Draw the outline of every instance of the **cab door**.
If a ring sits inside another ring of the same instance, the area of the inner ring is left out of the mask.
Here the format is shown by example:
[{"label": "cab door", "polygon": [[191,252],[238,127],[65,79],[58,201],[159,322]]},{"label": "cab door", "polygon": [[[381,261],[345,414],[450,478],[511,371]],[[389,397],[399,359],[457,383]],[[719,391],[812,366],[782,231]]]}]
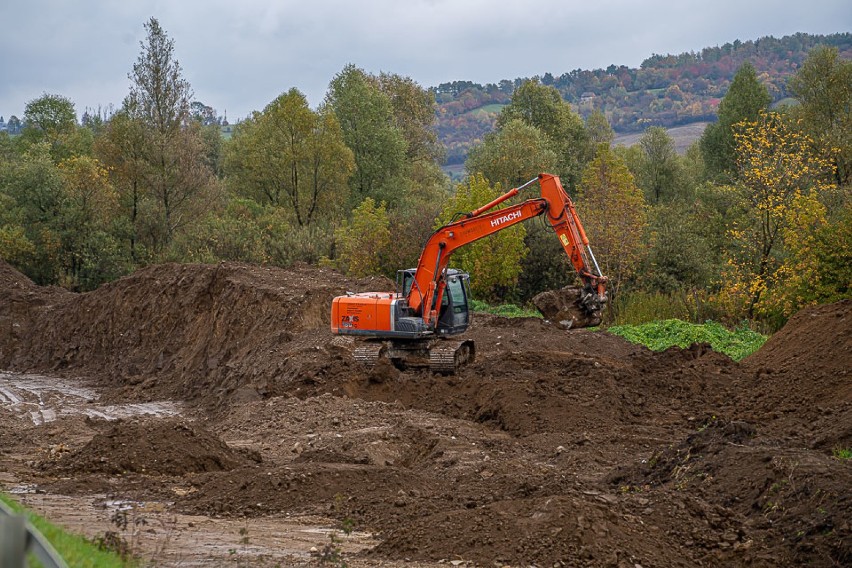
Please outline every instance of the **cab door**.
[{"label": "cab door", "polygon": [[465,273],[448,274],[445,290],[442,299],[437,332],[443,335],[454,335],[466,331],[470,321],[469,298],[469,276]]}]

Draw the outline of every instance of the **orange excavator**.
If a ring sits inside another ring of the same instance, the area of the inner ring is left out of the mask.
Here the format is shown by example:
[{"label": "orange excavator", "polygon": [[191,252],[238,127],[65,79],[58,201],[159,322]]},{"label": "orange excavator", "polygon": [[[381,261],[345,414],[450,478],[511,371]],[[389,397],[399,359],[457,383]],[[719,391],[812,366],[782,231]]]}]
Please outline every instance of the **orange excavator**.
[{"label": "orange excavator", "polygon": [[[398,367],[428,367],[437,373],[455,373],[459,367],[475,360],[475,346],[471,339],[451,339],[465,332],[470,324],[469,274],[448,267],[451,255],[458,248],[532,218],[545,214],[583,283],[583,288],[576,305],[584,312],[598,315],[606,302],[606,277],[602,275],[572,201],[563,188],[558,177],[544,173],[531,180],[435,231],[424,246],[416,268],[398,271],[396,292],[349,293],[332,300],[331,329],[334,334],[361,338],[354,350],[355,358],[370,367],[381,357],[386,357]],[[538,181],[541,195],[501,209],[491,210]]]}]

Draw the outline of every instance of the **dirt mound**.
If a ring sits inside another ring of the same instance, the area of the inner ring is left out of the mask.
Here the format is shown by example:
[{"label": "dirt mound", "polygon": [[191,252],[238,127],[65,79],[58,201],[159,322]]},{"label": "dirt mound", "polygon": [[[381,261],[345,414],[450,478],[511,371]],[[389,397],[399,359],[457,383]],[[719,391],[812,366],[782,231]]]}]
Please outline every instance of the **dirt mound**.
[{"label": "dirt mound", "polygon": [[[761,349],[744,360],[746,364],[752,367],[769,369],[773,372],[795,373],[822,376],[836,375],[847,379],[852,371],[852,300],[844,300],[836,303],[806,308],[794,315],[781,330],[772,336]],[[830,349],[831,356],[826,356]]]},{"label": "dirt mound", "polygon": [[13,360],[21,356],[26,347],[26,339],[32,334],[38,315],[74,295],[58,287],[40,287],[0,258],[0,368],[10,368]]},{"label": "dirt mound", "polygon": [[666,513],[672,521],[668,526],[659,521],[647,507],[638,506],[631,497],[590,490],[563,495],[505,500],[472,509],[459,509],[431,514],[391,532],[371,554],[400,559],[454,558],[472,561],[477,565],[617,567],[652,566],[684,567],[719,563],[731,566],[737,556],[731,553],[725,554],[716,547],[684,546],[675,522],[689,519],[684,510],[674,505]]},{"label": "dirt mound", "polygon": [[532,302],[543,316],[548,320],[554,322],[563,329],[567,329],[598,326],[601,322],[601,312],[597,308],[592,314],[582,307],[581,300],[583,292],[582,288],[569,286],[558,290],[545,291],[533,297]]},{"label": "dirt mound", "polygon": [[[338,372],[339,358],[327,351],[330,299],[350,289],[386,288],[389,284],[382,279],[348,280],[334,271],[307,267],[285,270],[228,263],[216,265],[157,265],[144,270],[42,312],[7,365],[13,369],[87,372],[113,386],[125,386],[116,396],[135,399],[178,398],[214,404],[229,398],[248,399],[274,395],[297,388],[290,382],[304,382],[308,386]],[[322,329],[325,333],[314,336],[303,331]]]},{"label": "dirt mound", "polygon": [[743,361],[744,368],[750,372],[740,395],[740,407],[752,422],[772,422],[776,435],[805,437],[811,446],[828,448],[833,444],[837,447],[852,447],[852,427],[849,422],[852,415],[852,299],[839,302],[804,309],[792,317],[780,331],[769,339],[761,349]]},{"label": "dirt mound", "polygon": [[[726,515],[738,521],[738,542],[763,540],[782,551],[779,558],[782,565],[819,565],[827,559],[841,566],[852,560],[852,530],[847,518],[852,502],[848,489],[852,483],[852,469],[844,467],[833,458],[797,448],[785,448],[778,440],[759,437],[753,425],[712,416],[705,419],[699,428],[679,443],[657,448],[649,457],[634,465],[618,468],[607,477],[613,490],[638,492],[648,498],[659,492],[672,489],[692,495],[699,505],[722,504]],[[743,558],[757,559],[751,552]]]},{"label": "dirt mound", "polygon": [[216,436],[205,430],[179,419],[142,419],[127,421],[118,421],[105,432],[96,434],[91,441],[79,450],[71,452],[54,461],[43,462],[43,466],[47,471],[81,473],[100,472],[110,474],[140,473],[145,474],[178,476],[190,473],[230,470],[246,464],[249,460],[244,456],[232,450]]}]

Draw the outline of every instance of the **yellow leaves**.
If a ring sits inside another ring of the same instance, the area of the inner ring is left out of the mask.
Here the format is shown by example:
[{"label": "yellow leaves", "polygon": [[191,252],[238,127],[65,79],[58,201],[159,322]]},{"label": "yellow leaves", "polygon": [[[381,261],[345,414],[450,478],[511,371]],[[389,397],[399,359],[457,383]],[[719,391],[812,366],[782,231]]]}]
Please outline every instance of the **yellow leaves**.
[{"label": "yellow leaves", "polygon": [[118,194],[109,179],[109,172],[99,160],[86,156],[75,156],[61,162],[58,167],[63,180],[63,192],[72,207],[82,214],[84,222],[95,221],[105,223],[111,220],[118,206]]},{"label": "yellow leaves", "polygon": [[344,270],[349,274],[355,276],[365,276],[381,273],[382,259],[391,243],[390,224],[385,203],[376,204],[374,200],[368,197],[353,211],[352,220],[335,232],[340,242],[341,250],[339,260]]}]

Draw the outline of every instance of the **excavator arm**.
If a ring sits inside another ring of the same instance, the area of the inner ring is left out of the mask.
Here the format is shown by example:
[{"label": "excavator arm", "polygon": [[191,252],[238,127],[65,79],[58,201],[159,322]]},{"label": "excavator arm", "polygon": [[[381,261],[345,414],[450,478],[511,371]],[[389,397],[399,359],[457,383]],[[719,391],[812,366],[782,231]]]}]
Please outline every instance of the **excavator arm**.
[{"label": "excavator arm", "polygon": [[[444,275],[451,255],[458,248],[532,218],[544,214],[553,227],[559,240],[584,284],[583,306],[588,310],[599,309],[606,300],[606,288],[607,278],[601,274],[572,201],[563,188],[558,177],[548,174],[540,174],[537,178],[509,191],[502,196],[475,210],[465,214],[463,218],[440,228],[434,232],[427,242],[421,254],[407,300],[409,306],[422,317],[426,326],[433,327],[437,324],[438,312],[445,286]],[[537,181],[541,190],[541,196],[498,210],[490,210],[515,196]]]}]

